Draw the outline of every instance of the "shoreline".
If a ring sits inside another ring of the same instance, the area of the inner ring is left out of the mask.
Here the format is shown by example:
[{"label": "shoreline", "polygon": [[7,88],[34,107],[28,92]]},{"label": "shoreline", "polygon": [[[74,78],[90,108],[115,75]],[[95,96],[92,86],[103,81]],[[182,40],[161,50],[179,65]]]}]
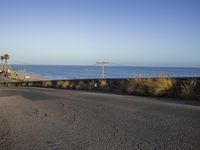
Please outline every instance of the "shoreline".
[{"label": "shoreline", "polygon": [[23,81],[44,81],[49,79],[44,77],[38,75],[34,75],[30,73],[26,73],[26,74],[19,72],[17,72],[18,76],[18,80]]},{"label": "shoreline", "polygon": [[[27,65],[26,67],[22,65],[18,65],[14,66],[15,65],[11,66],[14,70],[23,71],[27,70],[27,71],[32,73],[36,75],[41,75],[46,77],[51,80],[56,80],[71,79],[69,80],[78,79],[89,79],[93,78],[97,79],[101,77],[102,75],[101,68],[102,67],[93,65],[89,66],[81,65],[83,66],[75,65]],[[160,67],[153,67],[125,66],[108,66],[106,65],[104,69],[105,69],[104,74],[106,78],[129,78],[138,77],[145,78],[150,77],[169,76],[174,78],[177,77],[200,77],[200,68],[182,68]]]},{"label": "shoreline", "polygon": [[0,71],[0,81],[1,83],[6,82],[18,82],[33,81],[44,81],[49,79],[38,75],[34,75],[30,73],[20,72],[17,71],[9,68],[10,67],[1,66]]}]

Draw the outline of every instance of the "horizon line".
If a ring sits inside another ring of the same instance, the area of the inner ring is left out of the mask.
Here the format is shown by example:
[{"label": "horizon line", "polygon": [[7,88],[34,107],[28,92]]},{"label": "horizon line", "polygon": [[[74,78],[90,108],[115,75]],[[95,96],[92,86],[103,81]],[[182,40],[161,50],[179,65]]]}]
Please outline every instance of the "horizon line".
[{"label": "horizon line", "polygon": [[[104,66],[117,67],[142,67],[146,68],[144,67],[155,68],[161,68],[159,67],[164,68],[195,68],[200,69],[200,65],[199,67],[197,66],[150,66],[140,65],[142,66],[138,65],[115,65],[109,64]],[[96,64],[95,65],[93,64],[84,64],[86,65],[78,64],[29,64],[23,63],[25,64],[9,64],[12,65],[20,65],[24,66],[22,65],[27,66],[27,65],[31,66],[101,66]]]}]

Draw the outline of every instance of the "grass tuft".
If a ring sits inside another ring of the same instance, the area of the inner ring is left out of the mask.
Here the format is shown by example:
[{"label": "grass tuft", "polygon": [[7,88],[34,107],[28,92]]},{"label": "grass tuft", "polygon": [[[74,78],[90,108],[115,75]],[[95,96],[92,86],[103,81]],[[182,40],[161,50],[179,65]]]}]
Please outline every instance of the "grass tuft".
[{"label": "grass tuft", "polygon": [[56,84],[56,88],[65,88],[65,89],[69,88],[70,82],[68,81],[57,81]]},{"label": "grass tuft", "polygon": [[23,87],[25,87],[29,84],[26,82],[25,82],[21,83],[22,88]]},{"label": "grass tuft", "polygon": [[42,87],[48,88],[52,87],[52,82],[50,81],[43,81],[42,83]]},{"label": "grass tuft", "polygon": [[183,82],[183,84],[181,86],[181,96],[182,98],[190,100],[195,98],[196,94],[197,94],[196,89],[197,85],[197,81],[196,80],[192,80],[188,82]]},{"label": "grass tuft", "polygon": [[79,81],[75,86],[75,89],[79,90],[83,90],[87,88],[87,86],[83,81]]},{"label": "grass tuft", "polygon": [[109,89],[109,85],[107,80],[101,79],[103,80],[98,81],[100,82],[100,87],[101,89],[105,90]]},{"label": "grass tuft", "polygon": [[62,86],[62,88],[69,88],[70,82],[68,81],[63,81]]},{"label": "grass tuft", "polygon": [[28,82],[28,87],[33,87],[34,86],[33,82]]},{"label": "grass tuft", "polygon": [[68,89],[75,89],[76,84],[74,82],[70,82],[68,87],[70,88]]},{"label": "grass tuft", "polygon": [[127,93],[131,94],[144,95],[149,95],[149,86],[152,81],[152,79],[148,78],[131,78],[130,80],[129,78],[126,89]]},{"label": "grass tuft", "polygon": [[154,82],[151,83],[153,84],[149,86],[153,87],[151,88],[152,90],[152,94],[155,96],[174,96],[176,93],[176,81],[173,79],[169,77],[158,77],[160,78],[156,78]]}]

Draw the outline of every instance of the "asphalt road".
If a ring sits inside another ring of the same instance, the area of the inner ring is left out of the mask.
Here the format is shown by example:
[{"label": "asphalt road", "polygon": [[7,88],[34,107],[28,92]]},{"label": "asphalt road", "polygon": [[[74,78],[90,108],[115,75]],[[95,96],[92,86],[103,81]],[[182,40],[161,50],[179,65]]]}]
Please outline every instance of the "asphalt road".
[{"label": "asphalt road", "polygon": [[159,100],[155,98],[150,98],[109,94],[95,93],[63,90],[34,88],[0,88],[0,149],[3,150],[9,149],[14,150],[78,150],[139,150],[160,150],[164,149],[173,150],[196,150],[200,149],[200,106],[184,104],[163,99]]}]

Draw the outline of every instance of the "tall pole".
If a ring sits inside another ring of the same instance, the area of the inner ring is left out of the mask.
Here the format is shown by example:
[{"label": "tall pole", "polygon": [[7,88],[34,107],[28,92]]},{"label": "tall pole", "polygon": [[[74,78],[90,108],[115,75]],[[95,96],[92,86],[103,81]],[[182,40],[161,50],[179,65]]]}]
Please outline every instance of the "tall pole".
[{"label": "tall pole", "polygon": [[102,64],[102,79],[104,79],[104,64]]},{"label": "tall pole", "polygon": [[24,64],[24,80],[26,80],[26,64]]},{"label": "tall pole", "polygon": [[109,64],[109,62],[101,61],[103,62],[95,62],[99,65],[101,65],[102,71],[101,70],[102,78],[103,80],[105,77],[105,72],[104,74],[105,70],[104,72],[104,66],[105,64]]}]

